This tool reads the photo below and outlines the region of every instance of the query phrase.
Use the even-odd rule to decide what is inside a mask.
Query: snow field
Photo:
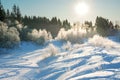
[[[65,43],[61,41],[54,40],[50,42],[51,43],[45,46],[36,46],[35,44],[27,43],[23,43],[20,47],[19,49],[12,50],[11,53],[4,55],[0,58],[0,79],[3,80],[49,80],[87,80],[91,79],[110,80],[119,80],[120,78],[120,53],[120,44],[110,40],[106,38],[103,38],[97,35],[92,38],[91,38],[86,42],[83,44],[72,44],[69,42]],[[100,42],[97,41],[99,40]]]

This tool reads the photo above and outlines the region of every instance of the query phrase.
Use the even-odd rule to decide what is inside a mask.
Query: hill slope
[[[56,41],[52,41],[50,45],[42,47],[37,46],[30,43],[24,43],[22,44],[20,49],[11,51],[11,54],[9,54],[1,55],[0,62],[0,80],[46,80],[84,80],[93,79],[108,80],[108,79],[112,80],[116,80],[120,79],[120,44],[112,41],[108,39],[103,38],[96,36],[95,37],[88,40],[89,41],[83,44],[75,44],[71,45],[69,42],[65,44],[62,43],[64,42]],[[97,39],[99,39],[99,42],[97,42]]]

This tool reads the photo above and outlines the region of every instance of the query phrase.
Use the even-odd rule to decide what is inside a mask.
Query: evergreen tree
[[[63,27],[67,30],[71,28],[71,26],[67,19],[63,21]]]
[[[21,22],[21,13],[19,7],[17,5],[17,9],[16,16],[18,21]]]
[[[101,35],[104,36],[113,35],[117,32],[117,28],[116,30],[112,22],[107,19],[101,17],[97,17],[96,20],[96,24],[95,22],[97,32]]]
[[[1,0],[0,1],[0,21],[4,21],[6,16],[5,11],[2,4],[1,5]]]
[[[19,7],[14,4],[13,8],[12,9],[11,16],[13,19],[11,20],[16,20],[20,22],[21,22],[21,13]]]
[[[58,25],[61,26],[62,26],[61,20],[59,18],[58,20]]]
[[[8,10],[7,8],[6,17],[8,20],[10,16],[10,12],[9,9]]]
[[[16,17],[17,11],[17,7],[14,3],[11,14],[11,16],[14,18],[12,19],[16,19],[17,15]]]
[[[56,17],[53,17],[51,20],[51,24],[57,24],[58,22]]]
[[[108,20],[101,17],[97,17],[96,19],[96,23],[95,24],[97,28],[96,29],[99,34],[103,36],[107,36],[108,34],[109,29],[109,25]]]
[[[20,42],[19,33],[15,27],[12,27],[8,28],[8,27],[5,23],[1,22],[0,23],[0,48],[12,48],[18,46],[19,42]]]

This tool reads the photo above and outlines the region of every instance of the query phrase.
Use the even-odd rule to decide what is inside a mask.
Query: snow
[[[0,63],[0,80],[119,80],[120,78],[120,43],[113,41],[108,38],[102,38],[98,36],[95,36],[100,40],[101,38],[101,42],[97,43],[95,37],[92,38],[83,44],[72,44],[69,42],[65,43],[61,41],[54,40],[47,44],[43,46],[39,46],[33,43],[29,42],[22,42],[19,48],[17,48],[12,50],[8,50],[7,49],[6,54],[1,54]],[[110,41],[110,45],[109,43]]]
[[[70,79],[71,80],[77,80],[85,78],[89,78],[96,77],[101,77],[110,76],[114,74],[113,72],[107,71],[99,71],[92,73],[81,76]]]

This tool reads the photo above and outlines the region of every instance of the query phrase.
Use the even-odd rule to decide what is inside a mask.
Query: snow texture
[[[88,42],[83,43],[85,44],[72,44],[69,42],[65,43],[61,41],[54,40],[50,42],[51,43],[45,46],[38,46],[32,43],[30,43],[22,42],[20,48],[12,50],[8,50],[9,54],[1,54],[0,63],[0,80],[119,80],[120,78],[120,44],[111,40],[107,38],[103,38],[99,36],[93,36],[95,37],[89,39]],[[100,42],[97,41],[99,40]]]

